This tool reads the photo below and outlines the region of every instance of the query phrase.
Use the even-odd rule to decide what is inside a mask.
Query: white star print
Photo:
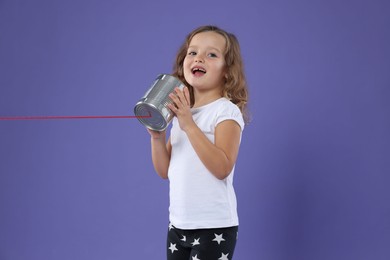
[[[186,240],[186,236],[183,235],[183,238],[180,240],[185,242]]]
[[[178,251],[177,247],[176,249],[176,244],[174,244],[170,243],[170,247],[169,248],[171,251],[171,253],[174,253],[174,251]]]
[[[219,259],[218,257],[218,260],[229,260],[228,257],[229,253],[225,255],[225,254],[222,253],[222,255]]]
[[[215,237],[212,241],[216,241],[219,245],[221,242],[221,241],[225,241],[226,240],[222,237],[223,235],[223,233],[219,235],[218,235],[214,233]]]
[[[200,238],[196,239],[194,239],[194,243],[193,241],[192,246],[199,245],[200,245],[200,241],[199,243]]]
[[[170,222],[169,225],[169,231],[174,228],[172,224]]]
[[[193,258],[192,256],[192,260],[200,260],[199,257],[198,259],[196,254]]]

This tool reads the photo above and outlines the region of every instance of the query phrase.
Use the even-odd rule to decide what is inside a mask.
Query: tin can
[[[134,113],[138,120],[144,125],[148,128],[155,131],[164,131],[172,120],[174,115],[172,111],[169,109],[168,105],[173,103],[169,96],[170,93],[173,93],[176,87],[183,89],[185,86],[180,80],[175,77],[168,74],[161,74],[157,76],[154,82],[145,94],[136,104],[134,108]]]

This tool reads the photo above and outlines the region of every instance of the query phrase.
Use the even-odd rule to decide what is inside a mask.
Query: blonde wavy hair
[[[222,35],[226,41],[226,46],[224,55],[227,74],[225,84],[223,89],[221,95],[237,105],[242,112],[245,123],[248,123],[250,119],[247,107],[248,99],[248,91],[241,54],[239,42],[235,35],[224,30],[216,26],[206,25],[207,26],[202,26],[195,29],[187,35],[184,42],[178,50],[173,68],[173,75],[181,80],[190,90],[191,102],[191,107],[194,103],[193,87],[185,80],[184,75],[183,63],[186,56],[189,45],[193,37],[198,33],[211,31]]]

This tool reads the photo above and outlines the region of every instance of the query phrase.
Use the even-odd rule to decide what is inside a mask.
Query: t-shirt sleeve
[[[223,107],[221,107],[217,114],[216,120],[216,124],[214,125],[217,125],[222,122],[226,120],[233,120],[237,122],[241,128],[241,131],[245,130],[244,129],[245,124],[243,118],[243,116],[240,110],[236,105],[232,103],[230,104],[226,103]]]

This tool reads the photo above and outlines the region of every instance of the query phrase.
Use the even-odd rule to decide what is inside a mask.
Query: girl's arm
[[[166,132],[161,132],[153,131],[148,129],[149,134],[150,132],[151,138],[151,152],[153,165],[156,172],[161,178],[166,179],[168,178],[168,170],[170,159],[171,149],[170,138],[167,143],[165,142],[166,138]]]
[[[215,131],[215,143],[211,142],[200,129],[193,120],[190,108],[190,98],[188,89],[186,88],[182,91],[177,88],[176,91],[176,95],[172,94],[170,96],[175,105],[169,105],[169,107],[176,115],[178,119],[180,127],[187,135],[195,151],[202,162],[211,173],[216,177],[221,180],[227,177],[232,170],[237,159],[240,141],[241,129],[237,122],[230,120],[226,120],[218,124]]]
[[[186,128],[185,131],[194,149],[202,162],[211,173],[216,177],[221,180],[225,179],[231,172],[235,164],[238,154],[239,149],[241,128],[234,120],[227,120],[218,124],[215,133],[215,144],[213,144],[195,124],[193,126]]]

